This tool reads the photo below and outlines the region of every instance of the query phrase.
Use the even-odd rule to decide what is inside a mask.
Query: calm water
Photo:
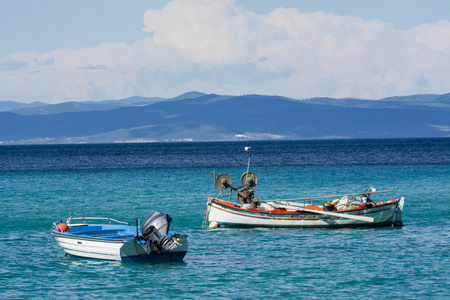
[[[450,293],[449,235],[450,223],[450,139],[398,139],[394,140],[350,140],[328,141],[144,144],[41,146],[0,146],[0,298],[126,298],[133,297],[153,299],[174,298],[209,299],[302,298],[431,299],[446,299]],[[213,186],[213,171],[229,174],[234,182],[239,182],[240,176],[247,168],[248,156],[243,146],[252,146],[251,170],[258,174],[257,197],[261,199],[302,197],[359,192],[373,186],[379,190],[396,189],[393,193],[379,195],[375,200],[386,200],[405,195],[404,228],[311,230],[299,229],[224,229],[212,230],[201,228],[207,196],[219,193]],[[62,249],[50,238],[51,223],[74,212],[74,216],[104,216],[131,222],[136,218],[144,218],[155,210],[163,210],[173,218],[171,229],[189,234],[189,251],[183,263],[140,264],[81,260],[64,257]]]

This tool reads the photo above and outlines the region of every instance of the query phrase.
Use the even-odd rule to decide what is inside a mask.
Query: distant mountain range
[[[377,100],[315,98],[299,100],[276,96],[249,95],[231,96],[190,92],[174,98],[155,98],[135,97],[119,100],[107,100],[95,102],[69,102],[51,105],[39,102],[26,104],[10,101],[0,101],[0,144],[99,143],[132,142],[203,141],[267,140],[276,139],[291,139],[390,138],[434,137],[450,137],[450,94],[438,95],[416,95],[401,97],[394,97]]]

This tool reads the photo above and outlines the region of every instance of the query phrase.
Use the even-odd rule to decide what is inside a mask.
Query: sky
[[[450,92],[450,0],[444,0],[230,0],[76,0],[0,0],[0,101],[8,100],[29,103],[35,101],[50,103],[123,99],[134,96],[151,97],[174,97],[189,91],[230,95],[254,94],[283,96],[298,99],[317,97],[380,99],[386,97],[419,94],[441,94]]]

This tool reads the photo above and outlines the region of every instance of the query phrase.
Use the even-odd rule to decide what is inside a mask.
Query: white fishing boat
[[[160,212],[155,212],[147,218],[140,226],[137,219],[135,226],[109,218],[73,218],[63,219],[53,223],[51,233],[67,255],[84,258],[136,262],[157,262],[182,261],[186,254],[188,245],[187,242],[187,235],[169,232],[169,228],[171,219],[167,214]]]
[[[218,197],[208,197],[207,206],[205,213],[204,225],[211,228],[224,227],[294,227],[317,228],[362,227],[403,226],[401,217],[404,203],[404,197],[382,202],[372,201],[372,194],[391,192],[393,190],[377,191],[373,188],[367,189],[361,193],[316,197],[297,198],[293,199],[263,200],[256,198],[254,189],[258,181],[257,174],[247,170],[241,177],[241,187],[233,187],[230,176],[223,174],[217,177],[214,171],[214,185],[220,192]],[[227,200],[221,199],[220,196],[224,190],[230,188],[230,193]],[[237,193],[237,203],[231,202],[232,192]],[[322,205],[315,204],[319,199],[327,202]],[[247,146],[246,151],[250,152],[249,161],[250,166],[251,150]],[[337,198],[331,201],[326,199]]]

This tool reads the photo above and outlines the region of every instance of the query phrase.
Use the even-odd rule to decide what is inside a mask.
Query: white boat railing
[[[70,226],[74,226],[87,225],[89,224],[85,221],[88,220],[97,220],[108,221],[109,224],[112,224],[114,222],[119,224],[123,224],[130,225],[128,222],[120,221],[116,220],[112,218],[100,217],[78,217],[74,218],[70,217],[65,219],[60,219],[60,220],[53,223],[54,228],[55,227],[60,223],[65,223]],[[80,221],[82,221],[82,223],[77,223],[73,224],[72,222],[73,220]]]
[[[351,194],[333,195],[329,196],[311,197],[302,198],[286,199],[281,199],[271,200],[274,201],[293,201],[312,200],[317,199],[334,198],[348,196],[364,195],[378,193],[383,193],[395,191],[392,188],[391,190],[387,190],[370,192],[357,193]]]

